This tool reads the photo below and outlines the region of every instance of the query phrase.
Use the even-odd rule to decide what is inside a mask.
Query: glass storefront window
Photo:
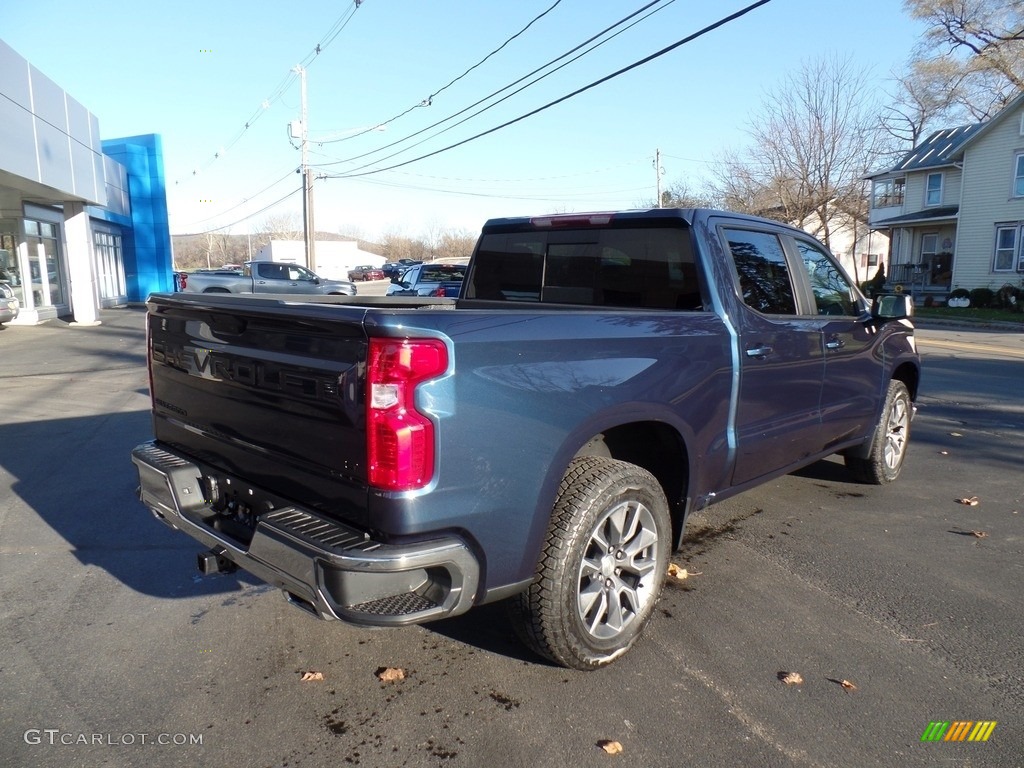
[[[94,238],[95,261],[99,278],[100,295],[102,300],[113,299],[123,299],[126,292],[122,256],[122,241],[120,235],[102,231],[95,231]]]
[[[18,245],[19,239],[17,222],[13,220],[2,220],[0,224],[0,282],[4,282],[10,285],[22,306],[25,306],[24,291],[18,255]]]
[[[66,300],[64,293],[64,277],[60,255],[57,225],[48,222],[26,219],[24,222],[33,302],[35,306],[55,306],[65,304]]]

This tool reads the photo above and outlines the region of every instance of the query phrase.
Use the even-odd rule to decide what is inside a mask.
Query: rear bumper
[[[364,533],[303,508],[283,504],[258,515],[251,541],[246,546],[212,527],[217,514],[204,497],[201,468],[186,457],[177,455],[152,442],[137,446],[131,453],[140,475],[140,499],[158,519],[192,537],[255,576],[282,589],[289,601],[325,619],[340,619],[362,625],[395,626],[417,623],[463,613],[471,607],[479,582],[479,564],[465,543],[453,535],[401,546],[374,541]]]

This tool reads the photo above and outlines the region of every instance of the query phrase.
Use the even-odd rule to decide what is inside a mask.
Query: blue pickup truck
[[[391,285],[387,287],[386,296],[428,296],[453,298],[459,296],[467,268],[466,264],[451,264],[430,263],[415,265],[404,271],[399,275],[391,278]]]
[[[489,220],[482,230],[459,298],[244,296],[154,293],[148,301],[149,362],[155,439],[134,449],[142,501],[160,520],[203,543],[198,565],[205,574],[243,568],[282,590],[289,602],[319,617],[369,625],[404,625],[458,615],[476,605],[504,600],[522,639],[539,654],[569,667],[592,670],[618,659],[635,643],[660,594],[672,550],[681,544],[691,512],[837,452],[857,479],[878,485],[896,481],[905,460],[920,376],[909,296],[879,296],[869,305],[831,254],[807,233],[775,222],[714,210],[653,210]]]

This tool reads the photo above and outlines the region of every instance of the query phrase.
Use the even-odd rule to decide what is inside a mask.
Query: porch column
[[[82,202],[64,202],[64,229],[67,246],[67,262],[69,274],[71,308],[74,318],[74,325],[99,326],[97,281],[95,260],[93,254],[89,217]]]

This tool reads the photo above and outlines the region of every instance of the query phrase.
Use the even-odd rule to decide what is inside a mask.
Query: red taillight
[[[564,214],[535,217],[530,219],[532,226],[545,228],[567,226],[579,227],[588,226],[600,226],[608,224],[614,216],[611,212],[601,213],[575,214]]]
[[[367,376],[367,403],[368,482],[372,486],[387,490],[410,490],[423,487],[432,479],[434,464],[434,427],[430,419],[415,410],[415,390],[418,384],[445,373],[448,366],[447,350],[442,341],[434,339],[405,339],[371,338],[369,342]]]

